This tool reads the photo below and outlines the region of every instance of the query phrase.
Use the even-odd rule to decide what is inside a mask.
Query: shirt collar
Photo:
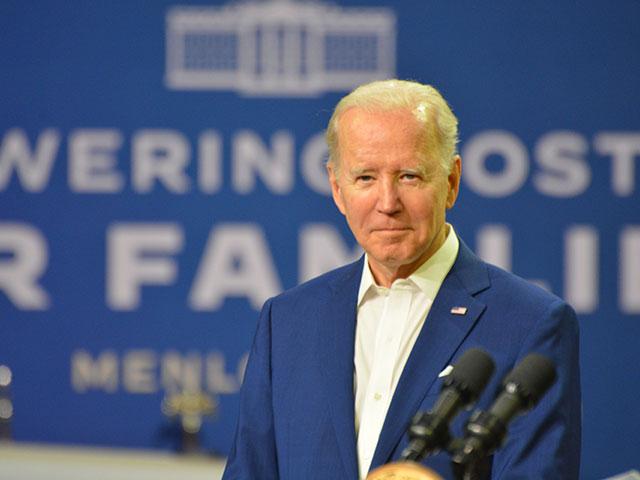
[[[457,256],[459,248],[459,241],[452,226],[447,223],[448,233],[444,243],[441,247],[414,272],[407,279],[415,284],[429,299],[433,300],[455,260]],[[371,289],[379,288],[376,283],[370,269],[368,261],[368,255],[365,253],[365,260],[358,295],[358,307],[360,306],[367,292]]]

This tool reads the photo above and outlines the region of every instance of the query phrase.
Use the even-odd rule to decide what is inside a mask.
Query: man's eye
[[[404,174],[403,174],[401,178],[404,180],[406,180],[410,181],[418,179],[418,177],[416,174],[406,173]]]
[[[373,180],[373,177],[369,175],[361,175],[356,178],[356,180],[359,182],[369,182]]]

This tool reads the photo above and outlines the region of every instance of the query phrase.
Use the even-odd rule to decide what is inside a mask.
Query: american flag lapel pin
[[[467,312],[467,307],[460,306],[456,306],[452,308],[451,308],[450,312],[455,315],[465,315]]]

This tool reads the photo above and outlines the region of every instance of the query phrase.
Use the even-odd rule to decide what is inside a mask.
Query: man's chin
[[[403,267],[412,263],[413,258],[402,254],[398,252],[393,253],[382,253],[377,255],[370,253],[368,253],[370,259],[378,264],[388,270],[395,270]]]

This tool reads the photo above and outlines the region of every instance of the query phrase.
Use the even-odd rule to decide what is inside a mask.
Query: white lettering
[[[215,310],[221,307],[226,296],[239,296],[248,298],[253,308],[258,309],[266,299],[282,290],[263,232],[257,227],[250,224],[221,225],[212,230],[189,296],[189,305],[196,310]]]
[[[208,390],[214,392],[222,394],[229,394],[237,392],[240,386],[238,379],[232,375],[227,373],[225,367],[225,358],[220,352],[212,352],[206,357],[207,367],[207,386]]]
[[[115,129],[83,129],[72,132],[69,138],[69,163],[68,178],[70,187],[73,191],[83,193],[113,193],[121,191],[124,185],[124,180],[122,174],[114,169],[117,163],[116,151],[122,144],[122,135]]]
[[[635,166],[634,161],[640,154],[640,133],[621,133],[605,132],[597,135],[594,140],[594,147],[601,155],[611,155],[612,159],[612,189],[615,194],[622,197],[631,195],[635,189]]]
[[[158,386],[156,382],[157,356],[153,350],[131,350],[125,354],[123,361],[123,386],[126,392],[143,394],[148,393],[154,393],[158,390]]]
[[[620,238],[620,255],[619,262],[620,274],[619,297],[620,309],[625,313],[632,314],[636,314],[640,313],[640,226],[627,226],[622,231]]]
[[[118,386],[118,359],[116,353],[110,350],[105,350],[94,360],[90,353],[83,350],[78,350],[73,353],[71,360],[71,381],[74,392],[83,393],[91,389],[101,389],[107,392],[112,393],[116,391]]]
[[[477,253],[480,258],[487,262],[509,271],[512,269],[512,235],[510,230],[507,226],[498,224],[491,224],[481,227],[478,231],[476,237]]]
[[[200,354],[192,352],[184,356],[175,351],[171,351],[162,356],[161,371],[162,385],[168,392],[175,393],[183,391],[194,392],[201,391],[202,363]]]
[[[181,133],[171,130],[142,130],[135,135],[132,141],[133,145],[133,155],[134,159],[132,181],[134,190],[145,194],[152,190],[156,180],[163,184],[166,189],[173,193],[186,193],[190,186],[190,180],[184,171],[189,162],[190,156],[190,146],[187,140]]]
[[[10,301],[18,308],[25,310],[43,310],[48,308],[51,302],[48,294],[38,282],[48,265],[48,248],[47,243],[41,232],[29,225],[20,223],[0,223],[0,253],[9,253],[8,259],[0,257],[0,290],[4,291]]]
[[[309,224],[301,229],[299,243],[299,281],[303,282],[344,264],[353,262],[362,255],[362,248],[358,245],[350,249],[334,226],[327,224]]]
[[[582,225],[570,227],[565,233],[564,246],[564,298],[575,308],[578,313],[591,313],[597,308],[599,300],[598,291],[599,286],[598,267],[599,256],[598,251],[598,233],[593,227]]]
[[[121,360],[115,350],[107,349],[94,356],[82,348],[73,352],[71,358],[71,382],[73,390],[77,393],[85,393],[91,390],[101,390],[107,393],[116,393],[120,387],[122,391],[133,394],[156,394],[162,387],[169,395],[181,392],[199,392],[205,390],[213,394],[232,394],[238,392],[244,373],[248,356],[248,352],[241,356],[234,371],[227,373],[225,356],[222,352],[214,351],[203,353],[193,351],[183,354],[173,350],[161,353],[151,349],[133,349],[123,352]]]
[[[60,142],[60,135],[56,130],[46,129],[37,137],[35,153],[32,153],[26,133],[20,129],[12,129],[5,134],[0,149],[0,191],[5,189],[10,182],[12,170],[14,170],[24,190],[30,192],[40,192],[44,190],[48,183],[54,161]]]
[[[553,132],[545,135],[537,142],[535,150],[535,158],[543,170],[534,174],[533,183],[541,193],[560,198],[572,197],[582,194],[589,186],[591,179],[591,172],[584,158],[588,151],[588,144],[584,137],[576,133],[570,132]]]
[[[221,189],[223,181],[222,172],[222,141],[218,133],[212,130],[207,130],[201,134],[199,138],[198,175],[198,184],[201,191],[210,194],[215,193]]]
[[[284,131],[276,132],[272,138],[273,152],[271,153],[255,133],[248,131],[242,131],[233,138],[233,184],[236,191],[242,194],[247,194],[254,190],[256,174],[260,176],[272,193],[281,194],[289,193],[293,187],[293,172],[294,142],[291,133]]]
[[[134,310],[140,306],[141,288],[142,284],[167,285],[172,284],[177,276],[177,264],[168,256],[181,251],[184,242],[183,233],[179,226],[172,224],[152,224],[142,225],[121,223],[110,225],[107,235],[107,305],[114,310]]]
[[[513,194],[523,185],[527,178],[529,166],[527,150],[520,140],[514,135],[506,131],[487,131],[476,135],[467,142],[463,150],[463,158],[465,173],[462,178],[472,190],[481,195],[488,197],[503,197]],[[494,155],[498,155],[504,160],[504,164],[500,171],[492,172],[486,168],[486,159]]]

